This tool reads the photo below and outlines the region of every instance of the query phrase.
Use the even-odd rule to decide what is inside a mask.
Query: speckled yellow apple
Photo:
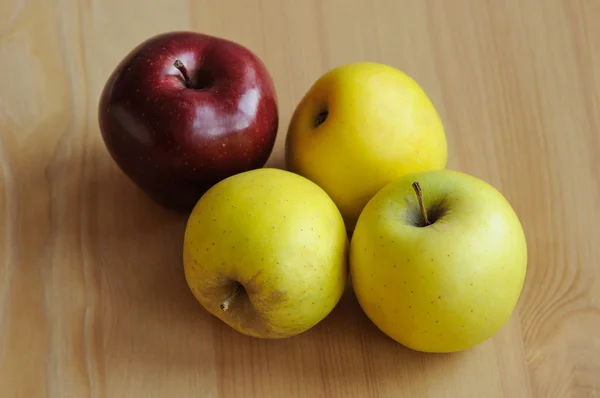
[[[419,84],[405,73],[389,65],[370,62],[359,62],[342,65],[327,72],[312,85],[296,107],[289,126],[286,141],[286,169],[305,176],[320,185],[333,199],[342,213],[349,231],[353,230],[356,220],[367,201],[384,185],[410,172],[441,169],[445,168],[447,163],[447,143],[444,128],[435,107]]]
[[[287,171],[271,168],[262,168],[234,175],[217,184],[201,197],[191,213],[185,231],[183,252],[185,277],[193,294],[205,309],[239,332],[257,338],[283,338],[299,334],[313,327],[322,320],[334,309],[341,297],[346,283],[348,271],[348,239],[341,214],[329,196],[319,187],[308,179]]]
[[[409,174],[385,186],[368,202],[360,216],[351,241],[350,258],[350,272],[354,290],[361,307],[370,319],[387,335],[398,342],[416,351],[446,353],[468,349],[490,338],[503,327],[513,313],[523,287],[527,264],[527,248],[525,236],[519,219],[506,198],[489,183],[468,174],[450,170],[442,170]]]

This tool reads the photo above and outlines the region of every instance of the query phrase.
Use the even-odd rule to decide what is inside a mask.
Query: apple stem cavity
[[[420,211],[424,221],[426,227],[427,226],[431,224],[429,221],[426,207],[425,207],[422,190],[420,184],[417,182],[413,182],[412,186],[415,192],[419,203]]]
[[[237,295],[241,292],[242,288],[241,284],[236,282],[235,286],[233,290],[229,295],[220,305],[220,309],[224,312],[226,312],[235,299]]]
[[[320,110],[315,119],[314,123],[314,127],[316,128],[320,126],[320,125],[324,123],[328,116],[328,111],[327,109],[324,109]]]
[[[183,63],[179,60],[177,60],[173,63],[174,67],[178,69],[182,75],[186,86],[188,88],[192,88],[192,84],[188,73],[186,68]]]

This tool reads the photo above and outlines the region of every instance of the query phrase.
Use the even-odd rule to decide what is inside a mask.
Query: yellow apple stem
[[[188,74],[187,70],[183,63],[179,60],[174,61],[174,67],[178,69],[181,73],[184,79],[186,87],[191,88],[191,81]]]
[[[415,192],[418,200],[421,213],[425,222],[425,225],[430,225],[430,223],[428,219],[427,210],[424,204],[423,196],[421,188],[419,183],[415,181],[412,185]]]
[[[242,286],[240,283],[236,283],[235,287],[231,293],[229,295],[220,305],[221,310],[225,312],[226,311],[227,311],[229,307],[235,299],[237,295],[238,295],[242,288]]]

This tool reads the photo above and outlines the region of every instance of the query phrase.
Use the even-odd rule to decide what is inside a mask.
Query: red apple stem
[[[236,284],[233,290],[225,300],[220,304],[220,308],[223,312],[227,311],[231,304],[232,304],[236,297],[242,289],[242,285],[240,283],[236,283]]]
[[[189,75],[186,68],[183,63],[179,60],[174,61],[174,67],[178,69],[181,73],[184,79],[186,87],[191,88],[191,81],[189,77]]]
[[[423,195],[422,190],[419,183],[415,181],[412,185],[412,186],[416,194],[418,200],[421,213],[422,216],[425,222],[425,225],[430,225],[430,223],[428,219],[427,210],[424,203]]]

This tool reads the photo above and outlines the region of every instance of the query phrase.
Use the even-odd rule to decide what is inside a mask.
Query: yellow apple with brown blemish
[[[334,203],[324,190],[306,178],[284,170],[269,168],[262,168],[234,175],[215,185],[200,199],[190,215],[186,228],[183,247],[185,276],[192,293],[205,309],[239,332],[250,336],[262,338],[283,338],[299,334],[313,327],[327,316],[339,302],[346,284],[348,271],[348,240],[342,216]]]

